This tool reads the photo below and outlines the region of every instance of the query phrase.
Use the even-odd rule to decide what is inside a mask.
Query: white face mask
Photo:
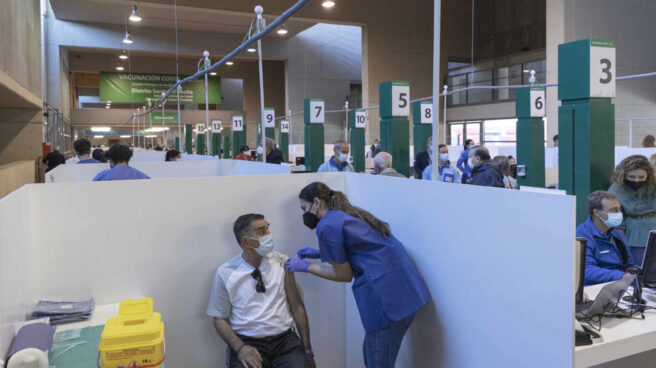
[[[258,155],[262,155],[263,153],[263,148],[260,146],[258,146],[256,150],[256,152]]]
[[[348,162],[349,156],[348,154],[343,153],[339,153],[338,157],[337,157],[340,162]]]
[[[449,157],[448,153],[443,153],[439,155],[439,157],[440,161],[444,162],[448,161]]]
[[[603,223],[610,228],[615,228],[621,225],[621,224],[623,220],[623,215],[620,211],[620,213],[607,213],[608,218],[609,219],[605,220],[599,216]]]
[[[251,156],[251,152],[249,151],[244,151],[243,154],[245,156]]]
[[[262,256],[265,256],[273,251],[274,247],[274,241],[272,233],[269,234],[264,236],[257,239],[259,242],[259,246],[258,248],[254,248],[255,251]]]

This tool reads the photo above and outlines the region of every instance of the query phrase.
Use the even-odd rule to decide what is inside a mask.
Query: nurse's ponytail
[[[313,182],[305,187],[299,194],[299,198],[311,203],[316,197],[327,203],[330,209],[338,210],[360,219],[368,224],[382,235],[387,236],[391,236],[391,231],[388,223],[380,220],[367,211],[351,205],[347,197],[343,192],[331,190],[328,186],[320,182]]]

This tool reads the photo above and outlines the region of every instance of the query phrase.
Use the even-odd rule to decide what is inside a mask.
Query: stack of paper
[[[89,319],[94,308],[95,304],[93,298],[86,301],[73,302],[39,301],[30,317],[33,319],[38,318],[49,317],[51,325],[56,325],[64,323],[80,321]]]

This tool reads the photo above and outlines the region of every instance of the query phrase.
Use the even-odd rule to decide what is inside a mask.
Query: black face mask
[[[313,230],[317,227],[318,222],[320,221],[319,217],[315,214],[313,214],[309,211],[312,209],[313,204],[312,204],[309,210],[303,214],[303,221],[304,225]]]
[[[625,184],[634,190],[638,190],[644,186],[645,184],[646,186],[646,181],[638,181],[638,182],[627,180],[625,178],[624,183]]]

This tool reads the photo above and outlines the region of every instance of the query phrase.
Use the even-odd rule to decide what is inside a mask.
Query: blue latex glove
[[[307,272],[310,263],[302,260],[298,258],[294,257],[295,258],[290,258],[285,264],[285,268],[290,272]]]
[[[319,259],[320,257],[320,251],[317,249],[316,249],[308,247],[300,249],[297,253],[297,256],[302,259],[306,258],[313,259]]]

